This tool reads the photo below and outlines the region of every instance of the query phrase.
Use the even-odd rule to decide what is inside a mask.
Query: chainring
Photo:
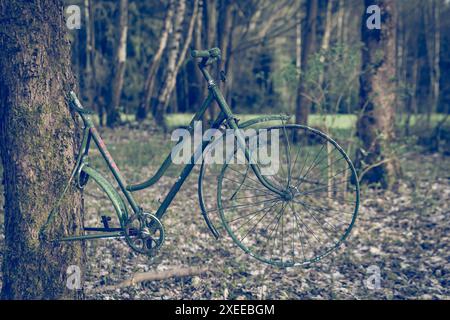
[[[163,244],[165,239],[165,230],[161,221],[154,215],[150,213],[143,212],[138,214],[134,214],[129,218],[125,228],[125,238],[129,246],[136,252],[150,256],[155,256],[156,254]]]

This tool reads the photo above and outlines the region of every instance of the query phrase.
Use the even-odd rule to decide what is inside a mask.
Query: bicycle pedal
[[[109,222],[113,219],[109,216],[104,215],[102,216],[101,217],[101,221],[105,229],[109,229]]]

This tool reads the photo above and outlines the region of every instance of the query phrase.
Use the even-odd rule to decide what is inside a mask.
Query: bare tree
[[[164,117],[166,109],[170,101],[171,94],[176,83],[176,78],[179,68],[179,59],[184,59],[184,56],[180,56],[181,48],[181,44],[183,32],[183,24],[185,16],[186,6],[186,0],[179,0],[177,6],[175,13],[174,20],[173,34],[170,36],[168,45],[169,49],[168,56],[168,61],[166,67],[166,71],[157,99],[156,105],[154,109],[154,114],[156,122],[162,126],[165,130],[167,129]],[[190,42],[191,39],[196,16],[191,17],[189,30],[188,41]],[[195,2],[194,10],[197,12],[198,8],[198,1]]]
[[[155,82],[156,74],[160,66],[162,57],[165,50],[167,46],[168,40],[173,27],[173,18],[175,7],[175,0],[169,0],[164,21],[164,25],[160,36],[160,40],[157,52],[155,54],[148,70],[144,87],[144,91],[142,97],[136,116],[137,120],[142,120],[146,118],[149,110]]]
[[[119,35],[117,48],[115,56],[115,62],[113,75],[113,79],[111,87],[110,97],[106,106],[107,110],[107,126],[112,127],[116,125],[120,120],[120,110],[119,112],[120,101],[124,80],[127,51],[128,18],[128,0],[120,0],[119,7]]]

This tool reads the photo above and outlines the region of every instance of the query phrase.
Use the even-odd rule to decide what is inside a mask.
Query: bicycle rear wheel
[[[235,243],[244,251],[262,262],[282,267],[305,266],[317,261],[336,250],[348,236],[355,222],[359,204],[359,188],[357,174],[351,161],[342,148],[332,139],[320,131],[302,125],[283,125],[258,130],[253,139],[253,159],[262,170],[263,176],[279,189],[284,191],[283,197],[267,189],[260,182],[247,161],[242,164],[242,154],[236,151],[223,167],[218,179],[217,195],[218,207],[223,225]],[[247,143],[251,149],[252,138],[248,138]],[[267,170],[269,163],[272,170]],[[265,144],[267,148],[261,153]]]

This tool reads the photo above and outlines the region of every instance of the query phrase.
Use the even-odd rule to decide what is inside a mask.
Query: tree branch
[[[179,278],[203,274],[211,270],[207,267],[191,267],[187,268],[177,268],[161,272],[155,272],[135,273],[131,278],[114,285],[105,286],[96,288],[88,292],[91,293],[101,293],[109,291],[113,291],[117,289],[124,288],[146,281],[156,281],[163,280],[171,278]]]

